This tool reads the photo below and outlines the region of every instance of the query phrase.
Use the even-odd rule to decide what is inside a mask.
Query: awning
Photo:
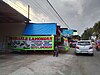
[[[57,27],[56,29],[57,25],[56,23],[29,23],[31,24],[27,24],[25,29],[23,33],[23,35],[56,35],[56,31]]]
[[[0,23],[21,23],[27,21],[29,21],[29,19],[14,9],[6,3],[2,1],[0,1]]]

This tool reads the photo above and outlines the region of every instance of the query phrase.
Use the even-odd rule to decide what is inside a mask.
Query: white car
[[[81,40],[77,42],[76,45],[75,51],[76,55],[80,53],[87,53],[92,55],[93,57],[94,53],[94,48],[93,50],[92,42],[89,40]]]

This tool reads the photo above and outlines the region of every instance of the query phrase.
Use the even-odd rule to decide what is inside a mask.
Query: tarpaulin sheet
[[[31,24],[27,24],[23,33],[23,35],[56,35],[56,30],[57,24],[55,23],[29,23]]]

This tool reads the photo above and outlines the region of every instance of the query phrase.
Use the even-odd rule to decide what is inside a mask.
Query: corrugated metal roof
[[[56,30],[57,24],[55,23],[29,23],[31,24],[27,24],[25,30],[24,29],[23,35],[56,35]]]

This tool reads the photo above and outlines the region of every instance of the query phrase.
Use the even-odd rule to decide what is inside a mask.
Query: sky
[[[96,22],[100,21],[100,0],[49,0],[50,2],[56,10],[67,24],[71,29],[74,29],[78,31],[78,32],[80,36],[84,31],[84,30],[88,28],[93,27]],[[30,18],[32,21],[30,22],[54,22],[56,23],[62,27],[67,27],[60,19],[50,6],[47,2],[46,0],[3,0],[8,3],[13,7],[22,13],[26,16],[27,16],[27,5],[30,5]]]

